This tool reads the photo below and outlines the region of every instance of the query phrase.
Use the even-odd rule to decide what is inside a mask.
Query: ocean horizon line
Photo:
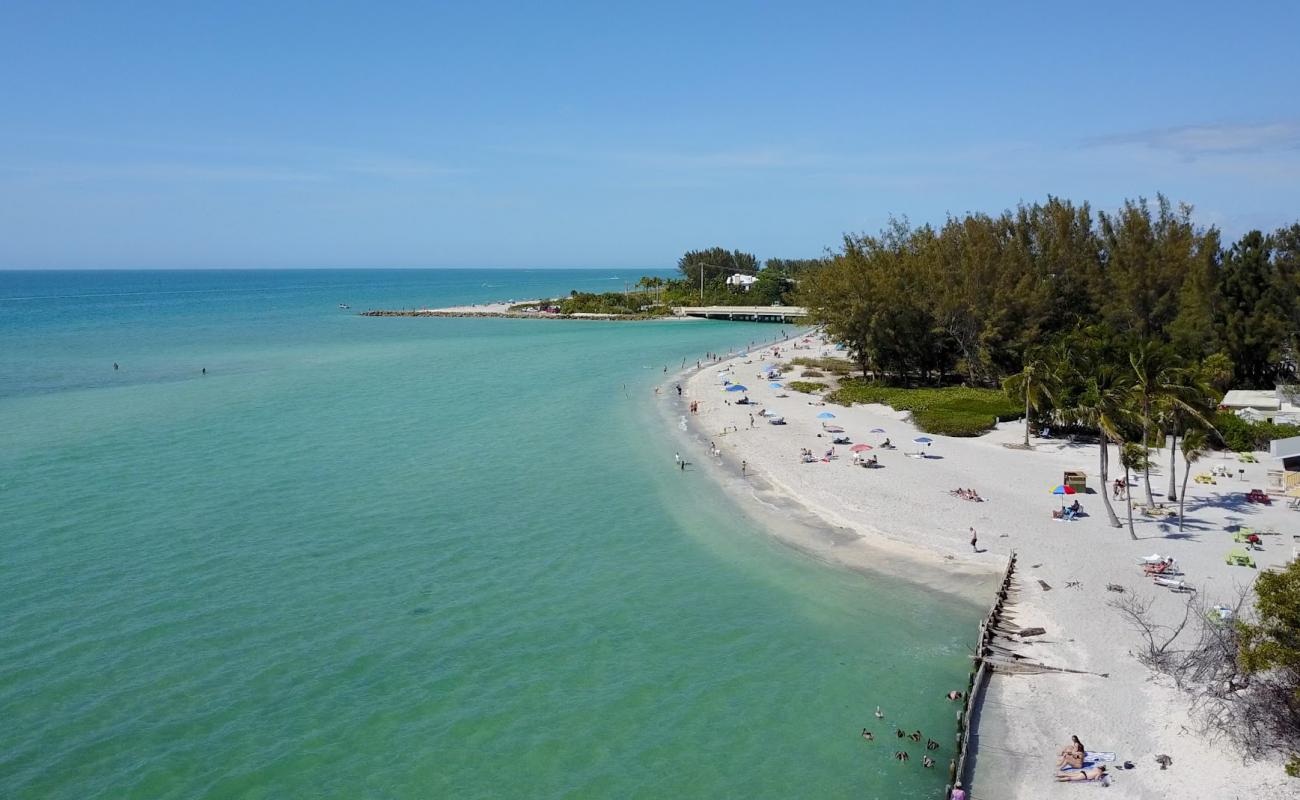
[[[618,271],[647,271],[666,272],[676,270],[676,266],[635,266],[631,267],[595,266],[510,267],[506,266],[431,266],[425,267],[383,266],[342,266],[328,267],[306,266],[271,266],[265,267],[0,267],[0,273],[78,273],[175,272],[195,273],[210,272],[258,272],[291,271],[315,272],[338,271],[471,271],[479,272],[532,271],[540,272],[613,270]]]

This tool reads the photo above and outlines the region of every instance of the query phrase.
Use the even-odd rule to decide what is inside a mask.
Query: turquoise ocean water
[[[339,309],[454,304],[617,287],[638,275],[596,271],[455,271],[0,273],[0,798],[678,798],[935,798],[944,784],[956,710],[941,695],[964,682],[978,607],[895,580],[826,566],[772,541],[701,473],[677,471],[651,388],[683,360],[776,334],[777,327],[719,322],[600,323],[504,320],[363,318]],[[893,721],[942,741],[938,769],[893,760]],[[874,746],[858,737],[863,725],[878,732]]]

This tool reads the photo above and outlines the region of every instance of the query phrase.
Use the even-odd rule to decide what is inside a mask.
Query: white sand
[[[926,459],[905,457],[919,433],[902,413],[883,406],[814,406],[816,397],[770,387],[757,374],[760,362],[779,363],[801,355],[823,355],[824,346],[791,351],[784,344],[780,361],[770,357],[770,347],[697,372],[683,381],[684,401],[700,400],[700,413],[691,420],[703,437],[717,443],[723,464],[746,462],[750,482],[784,495],[830,523],[860,534],[801,544],[803,548],[851,565],[914,573],[917,561],[940,562],[963,574],[1001,572],[1011,549],[1019,553],[1017,624],[1048,629],[1039,642],[1019,647],[1023,654],[1042,663],[1110,675],[998,675],[993,678],[984,706],[977,749],[974,798],[1046,798],[1090,793],[1096,785],[1057,784],[1053,779],[1057,753],[1076,733],[1090,750],[1117,752],[1117,764],[1130,759],[1138,768],[1116,774],[1107,797],[1265,798],[1282,796],[1287,779],[1278,761],[1246,763],[1227,744],[1206,742],[1188,716],[1186,699],[1165,680],[1155,678],[1129,654],[1139,640],[1108,602],[1120,596],[1106,590],[1109,582],[1155,600],[1155,612],[1169,623],[1182,619],[1183,596],[1153,585],[1134,562],[1152,552],[1175,557],[1190,583],[1211,601],[1230,600],[1235,586],[1252,582],[1257,570],[1226,566],[1223,555],[1236,546],[1224,526],[1238,524],[1283,531],[1283,536],[1265,536],[1265,551],[1252,553],[1260,568],[1283,564],[1293,556],[1292,531],[1300,516],[1278,500],[1270,507],[1241,503],[1241,492],[1264,485],[1268,459],[1246,466],[1217,454],[1193,467],[1194,475],[1220,463],[1246,470],[1246,481],[1220,479],[1217,485],[1188,484],[1188,529],[1136,517],[1137,541],[1108,523],[1100,493],[1078,495],[1089,516],[1074,522],[1053,521],[1049,513],[1062,504],[1050,492],[1068,468],[1087,471],[1089,488],[1101,492],[1097,446],[1036,439],[1033,451],[1007,448],[1023,440],[1022,423],[1004,424],[982,438],[960,439],[935,436]],[[801,447],[820,455],[832,446],[822,422],[843,426],[855,443],[879,444],[887,435],[899,449],[873,449],[884,469],[853,467],[848,446],[836,446],[837,460],[800,463]],[[757,405],[733,405],[739,394],[723,392],[718,372],[727,367]],[[974,503],[948,494],[955,487],[975,488],[988,502]],[[1168,485],[1167,473],[1155,469],[1150,480],[1159,501]],[[787,426],[771,426],[756,413],[763,407],[785,417]],[[1153,758],[1162,752],[1174,758],[1170,770],[1160,771]],[[968,542],[971,526],[978,532],[980,553],[973,553]],[[815,419],[824,410],[837,415],[833,421]],[[1140,477],[1130,493],[1142,499]],[[1168,450],[1157,458],[1166,469]]]
[[[511,306],[525,303],[536,302],[536,300],[511,300],[509,301],[451,307],[418,309],[422,313],[457,314],[500,314],[509,312]]]

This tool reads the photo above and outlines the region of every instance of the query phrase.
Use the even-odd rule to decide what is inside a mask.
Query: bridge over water
[[[807,310],[802,307],[775,306],[720,306],[674,307],[673,311],[676,316],[688,316],[711,319],[724,319],[742,321],[793,323],[807,315]]]

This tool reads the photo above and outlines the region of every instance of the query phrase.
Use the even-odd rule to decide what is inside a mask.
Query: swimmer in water
[[[922,736],[921,732],[918,730],[909,735],[909,737],[912,741],[917,742],[921,741]]]
[[[874,741],[874,735],[865,728],[862,731],[862,738],[868,741]]]
[[[884,715],[880,707],[881,706],[877,706],[875,712],[875,717],[878,719],[883,719]]]

